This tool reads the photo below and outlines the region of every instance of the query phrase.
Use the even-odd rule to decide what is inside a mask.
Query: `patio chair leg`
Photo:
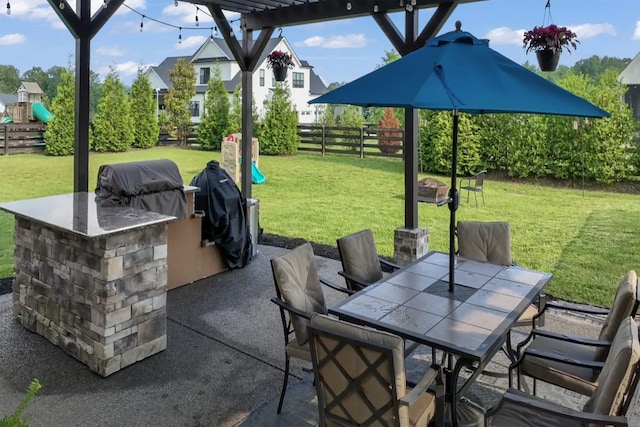
[[[485,206],[484,193],[482,190],[481,194],[482,196],[483,206]]]
[[[476,205],[477,208],[478,206],[477,193],[478,192],[474,191],[474,197]]]
[[[277,410],[277,414],[280,414],[282,407],[284,398],[286,391],[288,381],[289,369],[289,360],[290,362],[289,356],[286,356],[285,366],[285,370],[283,384]]]
[[[467,203],[469,203],[470,199],[470,190],[467,189]]]

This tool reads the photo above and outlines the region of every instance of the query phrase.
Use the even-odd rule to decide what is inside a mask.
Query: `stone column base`
[[[427,254],[429,250],[429,238],[428,229],[424,228],[406,229],[408,228],[397,228],[394,232],[394,258],[396,263],[400,265],[406,265]]]

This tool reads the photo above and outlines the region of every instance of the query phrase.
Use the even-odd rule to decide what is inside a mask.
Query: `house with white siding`
[[[207,84],[217,65],[220,69],[225,86],[231,97],[237,85],[241,84],[241,71],[231,52],[222,38],[208,38],[193,55],[180,57],[168,57],[157,66],[150,67],[146,72],[150,80],[152,87],[156,88],[156,95],[159,110],[163,108],[163,97],[167,94],[171,84],[169,77],[169,71],[173,69],[179,59],[183,59],[194,66],[196,78],[196,95],[192,98],[191,111],[193,123],[199,123],[202,116]],[[319,106],[307,104],[310,100],[326,92],[327,88],[318,75],[313,71],[313,67],[307,62],[298,58],[290,45],[285,38],[271,38],[267,44],[253,74],[253,97],[259,112],[263,115],[263,103],[273,92],[276,82],[271,69],[267,67],[267,55],[275,50],[280,50],[291,54],[295,65],[293,69],[288,70],[287,79],[284,83],[289,87],[292,102],[297,110],[300,124],[309,124],[315,122]]]

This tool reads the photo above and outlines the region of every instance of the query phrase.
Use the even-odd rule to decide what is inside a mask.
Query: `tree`
[[[46,146],[48,154],[57,156],[74,154],[74,134],[75,112],[75,85],[74,76],[71,66],[67,69],[63,68],[60,74],[60,83],[57,88],[57,94],[53,99],[51,105],[51,111],[55,118],[48,122],[45,133]]]
[[[222,80],[222,74],[220,68],[216,66],[212,75],[208,82],[204,111],[201,121],[197,129],[197,137],[201,147],[207,150],[219,150],[220,148],[222,139],[226,136],[229,128],[229,98],[228,93]]]
[[[47,94],[46,90],[50,84],[50,80],[48,75],[42,68],[38,67],[33,67],[30,69],[23,73],[21,80],[30,82],[34,82],[38,84],[43,91],[44,94]]]
[[[361,108],[353,105],[347,105],[339,116],[338,121],[340,126],[350,128],[349,130],[343,130],[343,133],[347,135],[354,135],[351,137],[344,138],[345,142],[352,144],[348,149],[354,151],[359,150],[360,137],[360,133],[365,121],[361,111]]]
[[[298,114],[291,102],[288,88],[278,82],[271,98],[265,101],[265,115],[263,127],[261,134],[261,153],[269,155],[292,154],[296,152],[300,143],[300,139],[297,128],[298,124]]]
[[[169,75],[172,86],[169,90],[168,94],[165,98],[165,104],[169,117],[171,126],[175,132],[175,136],[182,146],[186,145],[188,135],[190,130],[191,122],[191,114],[190,109],[192,96],[195,96],[195,85],[196,77],[194,68],[191,64],[180,58],[173,69],[169,71]]]
[[[98,74],[90,70],[90,112],[97,113],[97,107],[102,97],[103,91],[103,85],[101,82]]]
[[[132,85],[131,92],[131,114],[133,118],[134,138],[133,147],[140,148],[149,148],[153,147],[157,144],[159,135],[159,126],[157,112],[157,106],[154,94],[154,90],[151,86],[148,76],[144,75],[140,67],[136,78]]]
[[[613,68],[618,74],[631,62],[631,58],[623,58],[623,59],[605,56],[601,59],[597,54],[590,57],[583,59],[577,61],[572,68],[575,72],[587,75],[596,81],[609,69]]]
[[[98,111],[93,120],[92,129],[92,138],[90,142],[91,148],[96,151],[103,152],[120,152],[128,150],[132,146],[134,139],[134,128],[130,105],[124,86],[119,79],[115,69],[111,69],[104,82],[104,91],[103,96],[98,106]]]
[[[242,131],[242,85],[238,84],[234,90],[230,106],[229,123],[227,134],[238,133]],[[252,97],[252,112],[253,134],[259,138],[261,127],[260,118],[257,106],[255,102],[255,97]]]
[[[391,139],[389,138],[397,138],[402,136],[401,132],[378,131],[378,135],[380,138],[378,142],[380,146],[379,148],[382,153],[395,153],[399,150],[398,146],[402,143],[400,141]],[[394,113],[394,108],[386,107],[383,115],[378,124],[378,128],[395,129],[399,128],[400,124]]]
[[[0,93],[15,93],[19,87],[21,82],[19,74],[19,70],[15,67],[11,65],[0,65]]]
[[[62,74],[66,69],[65,67],[57,66],[53,66],[47,70],[48,79],[48,83],[46,88],[42,88],[48,98],[52,100],[56,97],[58,91],[58,87],[62,81]],[[71,67],[71,65],[68,66]]]

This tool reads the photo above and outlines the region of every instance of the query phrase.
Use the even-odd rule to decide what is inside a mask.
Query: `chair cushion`
[[[490,262],[505,265],[512,265],[510,230],[507,222],[481,222],[459,221],[457,227],[459,255],[466,258],[484,262]]]
[[[409,424],[411,426],[425,426],[435,417],[436,405],[435,395],[428,393],[423,393],[419,399],[412,405],[408,408]],[[411,388],[407,388],[407,392],[411,392]]]
[[[383,275],[376,249],[374,238],[371,230],[367,229],[339,239],[337,241],[342,263],[343,269],[346,273],[370,284],[382,279]]]
[[[638,340],[638,327],[632,317],[627,317],[622,322],[618,331],[615,336],[608,356],[598,381],[598,386],[584,406],[584,411],[602,414],[615,415],[620,415],[621,408],[625,397],[629,391],[630,385],[640,357],[640,344]]]
[[[575,366],[563,363],[526,355],[522,362],[521,369],[523,374],[586,395],[592,395],[597,385],[593,369]],[[533,341],[527,349],[533,349],[560,356],[581,360],[594,360],[595,352],[594,347],[571,343],[561,340],[538,336]]]
[[[532,326],[533,318],[539,311],[537,305],[532,304],[527,307],[524,313],[520,316],[514,325],[515,327],[522,326]]]
[[[318,277],[314,254],[311,246],[308,242],[271,261],[274,279],[284,301],[295,308],[307,313],[327,313],[326,305]],[[308,320],[297,315],[291,314],[292,321],[296,338],[300,345],[306,344],[308,340],[307,328]]]
[[[391,351],[392,359],[378,366],[377,371],[382,380],[395,381],[397,396],[390,396],[391,389],[385,386],[385,382],[371,377],[365,380],[362,385],[366,393],[367,399],[377,408],[382,407],[388,403],[390,399],[406,395],[406,380],[404,368],[404,341],[396,335],[366,327],[345,322],[324,315],[313,315],[310,325],[327,330],[345,337],[368,343]],[[347,371],[350,376],[355,377],[366,369],[367,365],[351,346],[345,346],[335,356],[342,368]],[[343,371],[332,363],[324,363],[322,367],[322,378],[330,387],[334,394],[338,394],[350,385],[351,381],[346,378]],[[342,400],[342,405],[349,411],[350,415],[358,418],[357,422],[361,423],[371,415],[371,410],[360,398],[352,394]],[[402,406],[399,409],[399,425],[404,426],[408,425],[410,418],[408,407]],[[376,351],[360,348],[369,362],[376,360],[380,353]],[[332,349],[337,345],[336,341],[322,337],[323,342]],[[345,417],[339,404],[330,411],[335,415]],[[324,390],[324,397],[325,403],[333,401],[333,397]],[[316,350],[321,358],[326,353],[321,346],[316,345]],[[389,422],[394,415],[391,407],[384,418]],[[422,418],[422,413],[426,411],[416,409],[414,415],[418,419]],[[389,363],[393,364],[394,378],[389,378]],[[418,402],[429,403],[421,398]]]
[[[517,405],[511,402],[504,402],[497,413],[492,419],[490,425],[493,427],[538,427],[542,426],[549,427],[584,427],[581,421],[562,418],[522,405]]]
[[[635,271],[631,270],[625,276],[618,286],[613,304],[606,318],[599,335],[600,340],[612,341],[622,321],[627,317],[631,316],[636,300],[637,276]],[[603,361],[606,359],[609,349],[605,348],[598,350],[596,354],[596,360]]]
[[[311,356],[310,349],[308,341],[305,345],[300,345],[295,337],[293,340],[289,342],[285,348],[285,351],[288,356],[307,361],[311,363]]]

